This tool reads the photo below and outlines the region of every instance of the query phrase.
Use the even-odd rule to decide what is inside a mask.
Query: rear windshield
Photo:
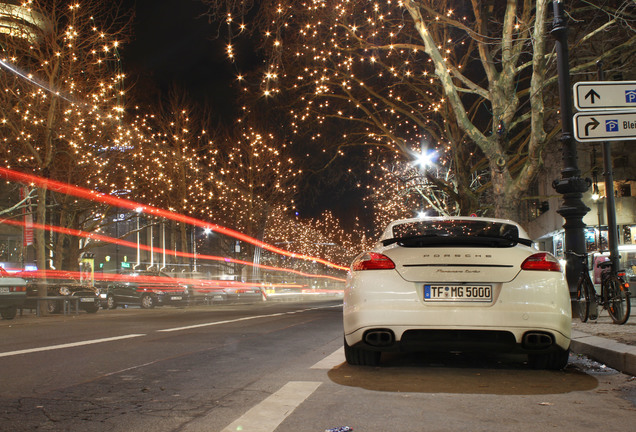
[[[383,240],[385,245],[396,243],[408,247],[419,247],[433,245],[459,245],[464,246],[468,245],[502,247],[511,247],[518,243],[529,244],[529,240],[519,238],[519,231],[516,225],[506,223],[477,220],[433,220],[404,223],[393,227],[393,239]]]

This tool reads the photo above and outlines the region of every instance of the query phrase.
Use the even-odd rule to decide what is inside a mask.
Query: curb
[[[623,344],[610,339],[604,338],[573,330],[570,348],[572,352],[585,355],[612,368],[629,375],[636,376],[636,346]]]

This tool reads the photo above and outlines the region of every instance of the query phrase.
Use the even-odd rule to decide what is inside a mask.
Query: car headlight
[[[59,294],[65,296],[67,296],[71,294],[71,292],[69,288],[65,286],[63,286],[59,288]]]

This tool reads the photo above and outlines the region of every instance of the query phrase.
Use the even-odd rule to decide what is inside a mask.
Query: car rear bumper
[[[384,351],[405,351],[435,349],[449,350],[470,347],[498,348],[530,352],[569,348],[571,335],[571,309],[569,291],[560,273],[546,272],[544,279],[538,279],[536,274],[520,275],[514,282],[493,284],[493,297],[490,303],[455,302],[429,302],[424,300],[421,283],[408,283],[391,272],[377,271],[349,281],[345,294],[343,321],[346,341],[349,346],[357,346]]]
[[[73,297],[79,298],[78,304],[80,308],[85,309],[90,309],[99,308],[101,301],[100,297],[94,294],[86,295],[78,294],[80,295],[74,294]]]
[[[158,305],[180,305],[187,304],[188,300],[188,296],[184,293],[178,293],[170,294],[166,293],[166,294],[156,296]]]
[[[512,328],[508,327],[454,326],[384,326],[367,326],[345,335],[347,345],[362,347],[366,349],[382,351],[433,351],[437,350],[448,351],[459,350],[514,351],[530,353],[550,351],[556,349],[567,350],[570,345],[570,336],[557,329],[536,327],[524,327]]]
[[[12,307],[17,307],[22,306],[26,299],[26,293],[16,293],[14,294],[0,294],[0,309]]]

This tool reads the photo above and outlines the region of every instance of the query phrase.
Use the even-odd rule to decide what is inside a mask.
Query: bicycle
[[[590,276],[588,262],[588,254],[579,254],[568,250],[567,254],[581,258],[582,270],[581,275],[577,284],[576,299],[576,306],[581,322],[585,322],[589,319],[596,319],[598,316],[598,307],[606,309],[615,324],[624,324],[629,319],[631,307],[629,289],[629,284],[624,281],[625,272],[620,270],[614,272],[612,261],[607,261],[599,263],[596,267],[601,268],[601,295],[597,294],[596,290]]]

